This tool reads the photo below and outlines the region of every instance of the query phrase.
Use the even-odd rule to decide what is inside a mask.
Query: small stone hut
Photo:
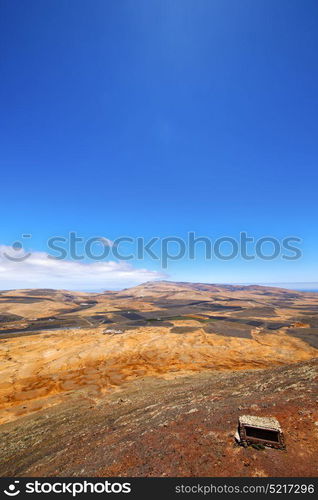
[[[244,415],[239,417],[238,435],[240,443],[249,445],[252,444],[259,444],[279,449],[284,449],[285,445],[283,433],[278,420],[274,417],[263,417]]]

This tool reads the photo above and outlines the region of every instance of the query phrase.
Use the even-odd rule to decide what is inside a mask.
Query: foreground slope
[[[97,400],[89,397],[80,399],[70,397],[61,404],[22,418],[17,421],[0,426],[0,475],[51,476],[269,476],[315,476],[318,468],[318,409],[317,400],[318,364],[317,359],[297,364],[266,370],[252,370],[245,372],[203,372],[167,381],[159,378],[146,377],[124,384],[120,389]],[[287,446],[286,451],[269,449],[259,450],[235,446],[234,437],[238,417],[242,414],[277,417],[284,431]]]

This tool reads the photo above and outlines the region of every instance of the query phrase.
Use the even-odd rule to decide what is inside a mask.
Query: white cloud
[[[49,257],[46,253],[38,252],[34,252],[24,260],[18,261],[11,260],[10,257],[15,259],[23,256],[23,254],[12,250],[12,247],[6,246],[0,246],[0,289],[25,288],[51,288],[77,290],[117,289],[135,285],[150,280],[161,279],[166,276],[156,271],[135,268],[126,262],[102,261],[88,263],[66,260],[57,260]]]

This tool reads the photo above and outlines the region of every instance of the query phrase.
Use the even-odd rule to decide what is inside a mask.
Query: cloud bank
[[[34,252],[29,257],[24,260],[18,261],[10,260],[10,257],[16,259],[23,255],[13,251],[11,246],[0,246],[0,289],[31,288],[51,288],[75,290],[84,290],[117,289],[136,285],[146,281],[165,278],[164,274],[146,269],[138,269],[125,262],[105,261],[88,263],[66,260],[56,260],[48,257],[47,253],[41,252]]]

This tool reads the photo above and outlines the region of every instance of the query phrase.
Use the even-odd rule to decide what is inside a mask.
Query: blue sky
[[[0,288],[20,286],[46,286],[52,282],[43,270],[48,238],[75,231],[84,238],[103,236],[113,240],[124,235],[143,238],[174,236],[185,238],[189,231],[215,239],[222,236],[237,237],[242,230],[257,238],[270,235],[279,239],[292,235],[302,238],[303,257],[297,261],[261,260],[205,261],[202,251],[193,262],[185,258],[171,263],[164,272],[168,279],[217,282],[318,282],[317,259],[318,62],[317,1],[309,0],[166,0],[59,0],[0,0],[1,80],[0,152],[2,221],[0,244],[6,249],[23,234],[32,234],[26,245],[42,263],[25,271],[26,263],[13,265],[0,256]],[[121,265],[110,258],[106,263],[105,286],[122,286],[162,276],[161,262],[146,258]],[[55,269],[54,287],[93,288],[95,279],[86,280],[95,263],[85,259],[78,282],[71,277],[79,271],[73,268]]]

